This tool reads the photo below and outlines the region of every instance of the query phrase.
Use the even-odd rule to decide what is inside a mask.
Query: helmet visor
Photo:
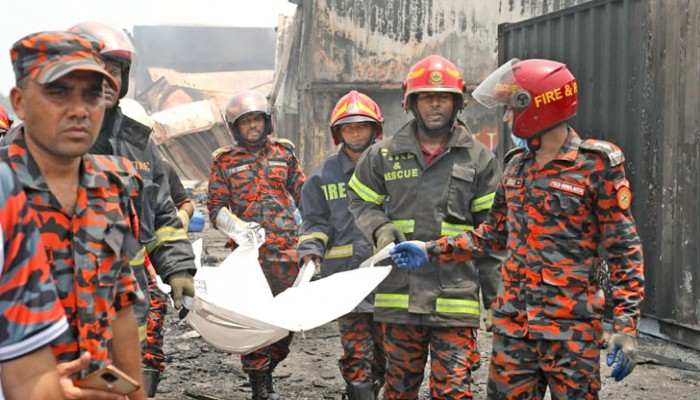
[[[342,118],[335,122],[332,126],[335,127],[339,125],[357,122],[368,122],[375,123],[376,125],[377,121],[376,120],[370,117],[362,115],[354,115]]]
[[[500,105],[502,106],[517,107],[520,105],[514,103],[514,95],[522,90],[513,74],[513,66],[521,60],[514,58],[505,63],[495,71],[490,74],[472,93],[472,97],[487,108],[492,108]]]

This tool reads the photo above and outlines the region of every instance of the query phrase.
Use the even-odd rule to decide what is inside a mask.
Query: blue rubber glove
[[[389,253],[399,268],[414,269],[418,268],[428,262],[426,243],[421,241],[407,241],[409,242],[398,243]]]
[[[632,372],[636,365],[637,361],[637,346],[636,339],[632,336],[621,333],[616,333],[611,336],[610,341],[611,349],[607,356],[607,364],[609,367],[613,367],[611,374],[612,378],[619,382]]]
[[[201,232],[203,229],[205,224],[205,220],[202,214],[197,210],[195,210],[195,211],[191,219],[190,219],[188,228],[188,232]]]

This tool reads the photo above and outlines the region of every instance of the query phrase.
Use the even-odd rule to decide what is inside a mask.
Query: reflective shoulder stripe
[[[357,177],[354,173],[348,185],[357,193],[359,197],[363,199],[364,201],[373,203],[381,206],[383,202],[386,197],[375,192],[365,185],[361,183]]]
[[[319,232],[311,232],[311,233],[304,235],[299,236],[298,240],[298,244],[308,240],[314,239],[318,239],[322,241],[324,246],[326,246],[328,242],[329,238],[328,237],[325,233]]]
[[[443,221],[441,225],[441,236],[454,236],[458,235],[464,231],[473,230],[474,228],[473,226],[464,224],[454,224]]]
[[[151,251],[161,244],[165,242],[172,241],[179,241],[184,240],[188,241],[188,238],[183,228],[168,227],[164,227],[159,229],[155,232],[156,236],[156,240],[148,244],[146,248],[147,253]]]
[[[352,243],[347,245],[331,247],[324,255],[324,259],[332,259],[347,258],[353,256],[353,247]]]
[[[392,220],[392,223],[398,227],[403,233],[412,233],[414,232],[415,220]]]
[[[436,298],[436,311],[442,313],[469,314],[478,316],[480,313],[480,305],[479,301],[463,299],[458,299]]]
[[[409,294],[397,294],[377,293],[375,296],[374,306],[377,308],[397,308],[408,309],[409,303]]]
[[[493,203],[495,196],[495,192],[491,193],[473,200],[471,206],[471,212],[478,212],[490,209]]]

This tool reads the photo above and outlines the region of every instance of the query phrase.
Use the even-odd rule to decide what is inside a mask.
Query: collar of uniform
[[[152,129],[145,125],[123,114],[120,108],[117,108],[119,117],[116,122],[117,127],[116,136],[132,144],[142,151],[145,151],[152,131]]]
[[[575,161],[578,155],[579,150],[579,146],[581,142],[579,135],[575,132],[573,128],[568,127],[568,134],[555,159],[564,161],[573,162]]]
[[[35,160],[27,148],[23,130],[17,132],[17,134],[10,144],[8,151],[8,156],[19,181],[25,186],[37,190],[46,191],[50,190]],[[82,156],[81,163],[81,179],[80,186],[88,188],[99,187],[109,187],[109,181],[105,174],[92,168],[85,158],[90,155]]]
[[[342,147],[338,153],[338,158],[342,169],[345,174],[349,174],[353,172],[356,166],[355,164],[349,156],[345,151]]]
[[[388,149],[390,155],[410,153],[417,155],[421,152],[417,137],[417,123],[415,119],[406,124],[394,135]],[[474,143],[471,134],[462,122],[459,120],[454,129],[450,132],[448,140],[444,148],[443,152],[452,147],[473,147]]]
[[[254,154],[244,146],[237,143],[236,143],[234,147],[234,152],[238,154]],[[260,154],[269,147],[271,142],[270,141],[269,136],[265,137],[264,141],[258,152],[258,154]]]

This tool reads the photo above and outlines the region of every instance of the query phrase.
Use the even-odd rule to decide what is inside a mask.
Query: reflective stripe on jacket
[[[457,125],[450,135],[443,151],[427,166],[416,135],[416,121],[411,121],[392,137],[374,145],[363,155],[349,184],[350,209],[364,235],[371,240],[376,229],[387,222],[392,222],[400,228],[409,240],[431,240],[446,235],[455,235],[466,229],[471,229],[485,220],[501,176],[500,164],[493,153],[473,138],[464,125]],[[433,326],[479,326],[479,287],[487,307],[494,301],[499,280],[500,256],[492,255],[461,263],[429,264],[412,271],[395,268],[378,288],[375,300],[375,319],[384,322],[419,324]]]
[[[352,176],[355,166],[353,162],[342,148],[338,153],[329,157],[309,175],[302,189],[300,207],[303,221],[298,243],[298,251],[300,263],[305,255],[317,255],[323,260],[321,270],[324,277],[339,272],[358,268],[361,263],[372,255],[372,245],[364,236],[355,223],[354,219],[348,208],[347,184]],[[374,295],[370,295],[355,308],[354,312],[372,312]]]
[[[162,156],[155,143],[149,137],[151,130],[146,126],[120,113],[121,118],[116,118],[112,135],[109,140],[114,154],[129,159],[143,180],[143,188],[137,200],[137,213],[140,219],[139,240],[145,247],[156,271],[165,282],[172,273],[187,270],[194,276],[196,269],[194,262],[194,253],[170,195],[170,189],[162,162]],[[141,267],[143,264],[143,252],[139,258]],[[132,261],[132,266],[136,266]]]

